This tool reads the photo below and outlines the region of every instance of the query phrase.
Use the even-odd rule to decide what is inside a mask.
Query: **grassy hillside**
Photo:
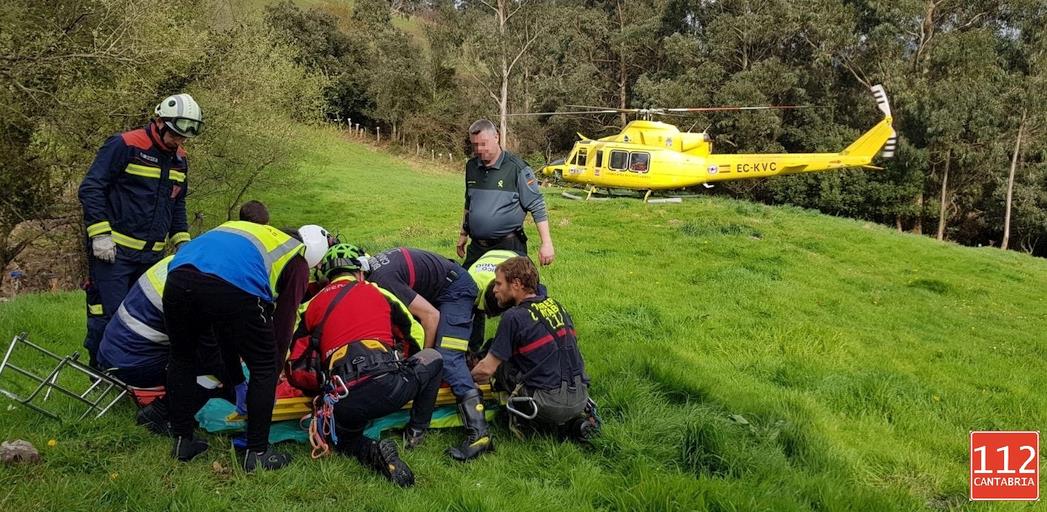
[[[419,452],[406,455],[419,481],[414,489],[400,491],[348,458],[333,457],[311,462],[305,446],[291,447],[297,461],[285,471],[247,475],[214,470],[212,464],[233,465],[224,436],[211,436],[212,451],[200,461],[182,465],[168,458],[169,443],[132,425],[130,403],[100,420],[58,424],[19,408],[0,407],[0,437],[30,439],[44,454],[42,465],[0,468],[0,510],[219,509],[266,510],[310,509],[413,510],[1032,510],[1041,504],[967,504],[967,432],[982,429],[1046,430],[1047,424],[1047,261],[998,250],[965,248],[789,207],[774,208],[715,198],[694,199],[678,205],[646,205],[634,200],[583,203],[565,200],[552,188],[546,192],[558,260],[542,274],[551,291],[573,314],[606,429],[591,449],[544,439],[528,442],[513,440],[502,423],[495,427],[498,452],[463,466],[441,453],[461,436],[459,430],[437,432]],[[373,251],[405,243],[451,256],[461,210],[461,175],[406,162],[319,130],[311,135],[313,149],[302,157],[301,185],[265,194],[275,225],[318,222]],[[83,337],[81,293],[25,296],[0,306],[0,339],[25,329],[61,352],[75,351]]]

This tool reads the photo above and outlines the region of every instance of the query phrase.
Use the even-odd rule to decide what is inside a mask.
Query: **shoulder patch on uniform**
[[[152,142],[145,130],[146,129],[140,128],[135,130],[124,132],[121,136],[125,144],[141,149],[146,150],[150,149],[152,146]]]
[[[538,182],[533,171],[530,167],[527,167],[524,172],[524,176],[526,180],[526,184],[527,188],[533,192],[538,193],[539,191],[539,187]]]

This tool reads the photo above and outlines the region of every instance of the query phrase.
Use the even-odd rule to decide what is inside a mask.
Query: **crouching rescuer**
[[[444,377],[456,397],[460,417],[468,435],[460,445],[451,447],[447,452],[455,460],[468,461],[495,448],[487,426],[482,395],[470,375],[466,360],[472,321],[472,309],[476,300],[477,290],[476,284],[466,270],[456,263],[437,254],[417,249],[402,247],[384,251],[369,259],[368,279],[392,293],[419,319],[423,327],[426,348],[435,347],[444,358]],[[422,433],[409,430],[405,434],[405,444],[410,448],[422,442]]]
[[[170,343],[167,382],[171,431],[175,438],[172,455],[180,461],[189,461],[208,449],[207,442],[194,436],[193,399],[196,375],[196,356],[203,337],[213,332],[224,355],[239,355],[251,374],[246,396],[247,412],[247,448],[239,457],[245,470],[278,469],[290,463],[290,456],[272,449],[268,442],[280,364],[291,340],[296,309],[307,288],[309,268],[319,262],[327,245],[326,237],[300,233],[305,243],[275,228],[244,221],[231,221],[223,224],[186,244],[171,261],[162,297],[162,307]]]
[[[470,372],[477,383],[492,380],[496,388],[510,392],[507,407],[511,413],[510,427],[519,434],[518,423],[523,420],[538,430],[554,431],[564,437],[585,441],[597,433],[600,426],[595,404],[588,396],[589,382],[578,346],[573,323],[569,314],[558,302],[539,292],[537,268],[527,257],[513,257],[496,266],[493,291],[500,306],[510,308],[503,313],[496,335],[487,354]]]
[[[310,431],[315,457],[326,454],[328,438],[340,453],[354,456],[364,465],[373,469],[399,486],[413,486],[414,476],[407,464],[400,459],[395,443],[389,439],[377,441],[363,435],[367,422],[400,410],[407,402],[413,400],[407,431],[421,437],[429,427],[440,385],[443,362],[440,353],[431,348],[422,350],[406,360],[394,347],[393,324],[404,332],[409,331],[411,321],[401,309],[394,307],[375,285],[364,281],[368,260],[363,251],[351,244],[337,244],[328,251],[319,267],[330,283],[309,302],[299,327],[299,335],[293,343],[287,371],[291,383],[308,391],[321,393],[314,400],[314,418]],[[310,365],[316,368],[314,372],[299,370]]]

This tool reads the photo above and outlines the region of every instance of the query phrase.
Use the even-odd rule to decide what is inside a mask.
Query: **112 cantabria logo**
[[[976,501],[1033,501],[1039,499],[1039,431],[976,431],[970,433],[970,499]]]

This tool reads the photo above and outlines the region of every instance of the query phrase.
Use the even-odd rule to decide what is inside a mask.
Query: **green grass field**
[[[466,465],[453,462],[442,451],[461,437],[457,429],[436,432],[419,452],[405,455],[418,480],[416,488],[401,491],[352,460],[336,456],[313,462],[305,446],[291,446],[296,461],[284,471],[248,475],[213,468],[234,465],[226,437],[210,436],[212,451],[190,464],[168,458],[169,442],[132,425],[133,405],[127,403],[100,420],[57,423],[0,400],[0,439],[25,438],[42,450],[42,464],[0,467],[0,510],[716,510],[1044,510],[1042,503],[970,503],[967,499],[967,444],[969,430],[1043,430],[1047,423],[1047,261],[993,249],[966,248],[896,232],[884,227],[789,207],[771,207],[717,198],[691,199],[682,204],[646,205],[631,199],[585,203],[562,199],[557,188],[546,191],[558,259],[541,277],[572,313],[606,426],[590,449],[546,439],[523,442],[512,439],[503,422],[494,427],[498,451]],[[301,185],[261,195],[271,206],[274,225],[321,224],[374,251],[405,243],[451,256],[462,204],[462,176],[344,141],[332,132],[303,129],[312,149],[302,156]],[[24,296],[0,306],[0,337],[5,342],[22,329],[64,354],[77,349],[84,335],[82,293]]]

